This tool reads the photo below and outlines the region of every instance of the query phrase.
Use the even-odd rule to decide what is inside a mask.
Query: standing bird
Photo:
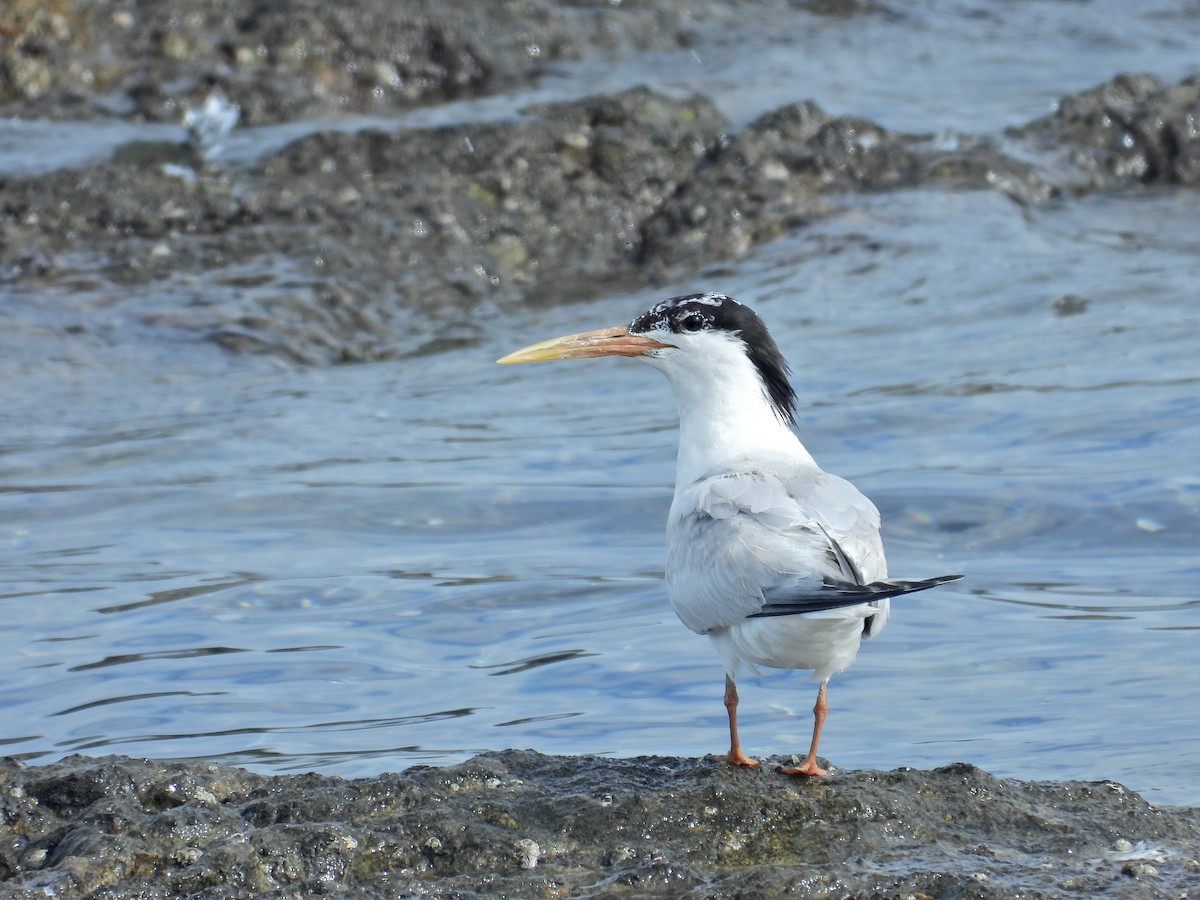
[[[827,711],[827,681],[855,660],[862,636],[873,637],[886,623],[892,596],[923,590],[962,577],[951,575],[917,581],[888,581],[876,507],[850,483],[820,469],[793,431],[796,398],[784,358],[756,312],[719,292],[669,298],[636,318],[630,325],[573,334],[526,347],[498,360],[503,363],[609,356],[637,357],[665,373],[678,402],[680,431],[675,490],[668,521],[666,580],[671,604],[685,627],[710,637],[724,663],[730,750],[716,759],[742,767],[758,764],[743,753],[738,734],[736,676],[743,664],[812,670],[819,684],[810,749],[801,765],[779,770],[790,775],[825,776],[817,761],[818,743]]]

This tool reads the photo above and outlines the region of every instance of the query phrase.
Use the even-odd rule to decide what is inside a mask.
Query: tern
[[[674,390],[679,412],[679,442],[675,489],[667,526],[666,584],[673,609],[686,627],[711,639],[724,663],[730,750],[715,759],[742,767],[758,765],[743,752],[738,734],[736,677],[744,666],[810,669],[818,686],[810,748],[800,765],[780,768],[787,775],[824,776],[816,755],[827,710],[827,682],[855,660],[862,638],[876,636],[888,619],[891,597],[931,588],[962,577],[953,574],[920,580],[888,580],[877,508],[849,482],[822,470],[794,432],[797,399],[784,357],[757,313],[723,293],[700,293],[667,299],[635,318],[631,324],[568,335],[525,347],[498,360],[505,363],[612,356],[637,358],[664,372]]]

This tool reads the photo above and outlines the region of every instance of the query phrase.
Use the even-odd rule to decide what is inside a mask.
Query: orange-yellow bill
[[[503,357],[496,362],[504,364],[564,359],[616,356],[635,357],[657,349],[673,346],[641,335],[630,334],[626,325],[567,335],[528,346]]]

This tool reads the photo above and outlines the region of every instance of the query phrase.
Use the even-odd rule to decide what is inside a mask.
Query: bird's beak
[[[630,334],[627,325],[572,334],[531,345],[504,356],[496,362],[503,364],[608,356],[620,356],[633,357],[643,355],[655,350],[674,346],[641,335]]]

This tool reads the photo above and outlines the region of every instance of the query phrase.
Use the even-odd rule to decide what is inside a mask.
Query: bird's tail
[[[864,600],[878,599],[922,591],[944,584],[960,580],[963,574],[948,574],[920,580],[893,580],[873,582],[865,585],[840,583],[833,586],[838,593],[853,595],[870,594]]]
[[[751,614],[749,618],[795,615],[829,610],[865,604],[891,597],[921,591],[961,579],[960,573],[918,580],[901,580],[879,581],[863,584],[828,578],[817,589],[780,596],[770,596],[758,612]]]

